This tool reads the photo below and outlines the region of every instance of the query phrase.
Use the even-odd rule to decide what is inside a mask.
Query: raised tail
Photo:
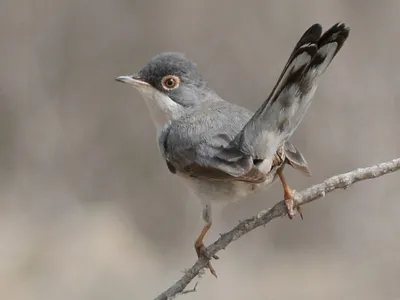
[[[236,140],[242,152],[257,158],[266,158],[274,155],[280,145],[291,136],[304,116],[310,104],[318,84],[319,78],[325,71],[348,37],[350,29],[342,23],[337,23],[323,34],[321,25],[315,24],[305,32],[296,45],[284,69],[271,93],[268,98],[256,112],[251,119],[244,127]]]

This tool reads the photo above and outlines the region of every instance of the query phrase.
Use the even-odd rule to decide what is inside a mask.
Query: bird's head
[[[195,63],[188,59],[181,53],[166,52],[153,57],[139,72],[132,75],[120,76],[116,78],[117,81],[130,84],[140,92],[149,108],[153,119],[157,126],[162,125],[167,121],[178,117],[186,110],[203,104],[210,101],[215,101],[218,97],[207,85],[205,81],[198,71]]]

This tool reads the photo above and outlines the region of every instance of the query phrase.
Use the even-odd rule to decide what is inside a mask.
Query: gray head
[[[188,59],[181,53],[166,52],[153,57],[139,72],[132,75],[116,77],[116,80],[122,82],[131,84],[141,93],[149,108],[152,117],[157,126],[163,125],[168,120],[178,117],[184,110],[196,107],[210,101],[216,101],[218,97],[207,85],[207,83],[199,73],[195,63]]]

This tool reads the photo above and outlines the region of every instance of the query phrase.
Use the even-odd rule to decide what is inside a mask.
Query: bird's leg
[[[205,246],[203,242],[203,240],[206,234],[211,227],[211,223],[209,223],[204,226],[199,236],[195,242],[195,249],[198,257],[204,256],[209,260],[211,259],[210,255],[209,255]],[[208,262],[206,267],[210,270],[211,274],[217,277],[216,271],[215,270],[212,266],[210,262]],[[212,257],[218,259],[217,255]]]
[[[205,256],[209,261],[211,258],[205,246],[203,241],[206,234],[209,230],[211,227],[212,222],[211,221],[211,207],[208,203],[204,208],[202,216],[206,224],[203,228],[200,234],[196,240],[194,246],[198,257]],[[211,274],[217,277],[217,275],[215,271],[210,262],[208,262],[206,267],[210,270]],[[219,257],[213,254],[212,258],[217,259],[219,259]]]
[[[283,174],[283,170],[282,168],[277,170],[278,175],[281,181],[284,191],[284,198],[285,202],[288,212],[288,216],[291,220],[293,218],[294,214],[293,208],[294,204],[293,197],[295,192],[296,191],[291,189],[287,183],[285,178]],[[297,210],[301,218],[302,220],[303,218],[301,209],[298,205]]]

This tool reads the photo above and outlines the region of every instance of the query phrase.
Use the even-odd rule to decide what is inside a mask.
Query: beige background
[[[157,150],[154,130],[144,103],[136,91],[113,81],[115,76],[137,71],[154,55],[163,51],[181,51],[197,62],[202,73],[224,98],[253,110],[257,109],[274,84],[292,48],[305,29],[313,23],[320,22],[327,27],[338,21],[346,21],[352,29],[349,39],[325,75],[308,113],[292,139],[305,155],[313,172],[313,178],[307,178],[289,168],[286,172],[292,186],[299,190],[334,174],[388,160],[399,155],[400,75],[399,46],[400,2],[375,0],[238,1],[28,0],[1,0],[0,8],[0,299],[151,299],[182,275],[181,271],[196,261],[192,242],[203,224],[200,218],[200,204],[175,176],[170,175]],[[400,233],[398,184],[400,177],[399,173],[330,194],[326,199],[304,207],[305,221],[280,219],[247,235],[222,252],[220,261],[214,263],[219,275],[218,281],[207,274],[200,282],[197,293],[188,295],[184,299],[308,299],[400,299]],[[217,209],[214,214],[214,227],[207,239],[208,243],[243,219],[271,206],[283,197],[281,187],[277,184],[267,191],[240,203]]]

